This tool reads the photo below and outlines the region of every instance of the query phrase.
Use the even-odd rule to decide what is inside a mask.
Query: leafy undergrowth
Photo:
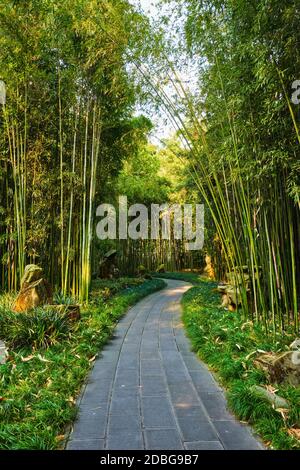
[[[14,314],[16,320],[7,325],[8,316],[12,321],[9,310],[12,299],[7,296],[0,297],[0,338],[7,340],[9,345],[18,344],[19,346],[9,350],[9,361],[0,367],[0,449],[55,449],[63,446],[65,426],[74,419],[76,414],[75,402],[95,357],[110,337],[118,320],[130,306],[151,293],[163,288],[166,284],[161,280],[144,281],[132,279],[125,280],[98,282],[93,293],[94,300],[82,312],[82,317],[80,321],[71,325],[66,323],[66,319],[53,316],[51,324],[51,312],[46,315],[43,309],[37,309],[31,317],[26,320],[24,315]],[[96,295],[100,285],[111,290],[115,295],[104,301],[105,296]],[[26,332],[29,338],[25,342]],[[15,337],[20,338],[16,344]],[[17,325],[19,319],[21,327]]]
[[[97,301],[106,300],[114,295],[121,290],[127,289],[131,289],[141,285],[145,282],[143,278],[129,278],[123,277],[121,278],[112,280],[100,279],[93,281],[93,286],[91,294],[92,300]]]
[[[268,386],[266,375],[254,367],[253,362],[259,351],[284,351],[294,338],[293,334],[277,335],[270,337],[266,336],[263,329],[259,326],[243,320],[239,312],[231,313],[220,306],[220,296],[215,290],[216,284],[200,277],[192,281],[190,276],[180,273],[173,273],[171,278],[193,282],[196,285],[183,296],[183,320],[195,350],[201,358],[215,372],[220,382],[227,391],[228,404],[230,408],[240,420],[249,422],[268,444],[275,449],[300,449],[300,441],[293,438],[292,433],[296,434],[300,427],[300,389],[285,385],[279,385],[277,394],[288,400],[291,407],[288,413],[284,410],[274,410],[271,405],[252,392],[251,387],[255,384],[263,386]],[[167,272],[163,277],[169,277]]]
[[[166,272],[164,273],[156,273],[154,274],[156,278],[165,278],[169,279],[180,280],[194,284],[196,284],[200,282],[204,279],[199,273],[191,272]]]

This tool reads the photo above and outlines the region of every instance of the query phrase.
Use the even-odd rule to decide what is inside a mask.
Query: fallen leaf
[[[298,428],[290,428],[292,429],[288,429],[288,431],[289,435],[299,440],[300,440],[300,429]]]
[[[39,353],[37,356],[37,357],[40,361],[48,363],[54,362],[49,360],[48,360],[40,355]]]
[[[246,360],[250,360],[249,359],[258,352],[257,351],[256,349],[255,351],[253,351],[249,354],[246,356]]]
[[[90,362],[96,361],[95,360],[97,356],[98,355],[94,355],[93,357],[89,359],[89,363]]]
[[[285,422],[288,417],[289,411],[288,409],[280,408],[274,408],[275,410],[276,411],[281,414],[282,417]]]
[[[47,387],[50,387],[52,383],[52,380],[49,378],[48,377],[46,384]]]
[[[59,441],[59,442],[64,440],[65,439],[65,435],[58,435],[57,437],[56,435],[56,440]]]
[[[279,390],[270,385],[266,385],[265,387],[270,393],[274,394]]]
[[[30,355],[26,357],[25,358],[21,356],[21,358],[22,362],[27,362],[31,360],[35,357],[34,355]]]

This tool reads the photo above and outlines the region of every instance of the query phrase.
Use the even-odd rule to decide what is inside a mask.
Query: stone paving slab
[[[188,450],[199,450],[197,451],[206,450],[214,450],[212,451],[219,450],[224,450],[224,448],[220,442],[218,441],[200,441],[198,442],[186,442],[185,445],[185,449]]]
[[[169,280],[167,288],[144,299],[131,309],[120,321],[116,329],[113,340],[107,345],[95,363],[79,401],[79,413],[66,449],[91,450],[137,450],[141,449],[158,450],[220,450],[229,449],[254,450],[263,448],[259,441],[254,437],[249,427],[241,424],[228,411],[225,396],[215,379],[204,364],[200,362],[191,349],[190,343],[185,334],[181,320],[180,298],[191,287],[183,282]]]
[[[104,439],[93,439],[85,440],[73,439],[69,442],[68,446],[68,450],[104,450],[104,447],[105,443]]]
[[[149,429],[145,431],[146,439],[146,448],[153,450],[183,450],[183,445],[182,441],[181,436],[178,429],[174,428],[170,428],[168,429]]]

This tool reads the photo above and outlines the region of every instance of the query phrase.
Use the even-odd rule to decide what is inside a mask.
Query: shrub
[[[12,348],[19,348],[29,346],[35,349],[46,348],[69,336],[71,326],[66,313],[59,312],[55,309],[47,308],[49,309],[37,308],[27,313],[17,314],[1,306],[0,311],[0,337]]]
[[[55,292],[54,297],[53,295],[54,304],[61,305],[73,305],[77,303],[75,299],[73,297],[69,296],[66,295],[61,292]]]

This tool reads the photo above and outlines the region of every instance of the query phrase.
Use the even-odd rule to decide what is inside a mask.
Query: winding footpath
[[[149,296],[130,309],[126,316],[121,319],[115,331],[115,337],[104,349],[101,357],[97,359],[80,399],[78,416],[67,446],[68,450],[135,450],[139,449],[160,450],[216,450],[231,449],[252,450],[263,449],[262,445],[252,434],[250,428],[240,423],[228,412],[223,392],[207,368],[202,364],[191,350],[189,341],[185,335],[181,321],[180,298],[191,286],[183,282],[167,280],[168,286],[164,290]]]

